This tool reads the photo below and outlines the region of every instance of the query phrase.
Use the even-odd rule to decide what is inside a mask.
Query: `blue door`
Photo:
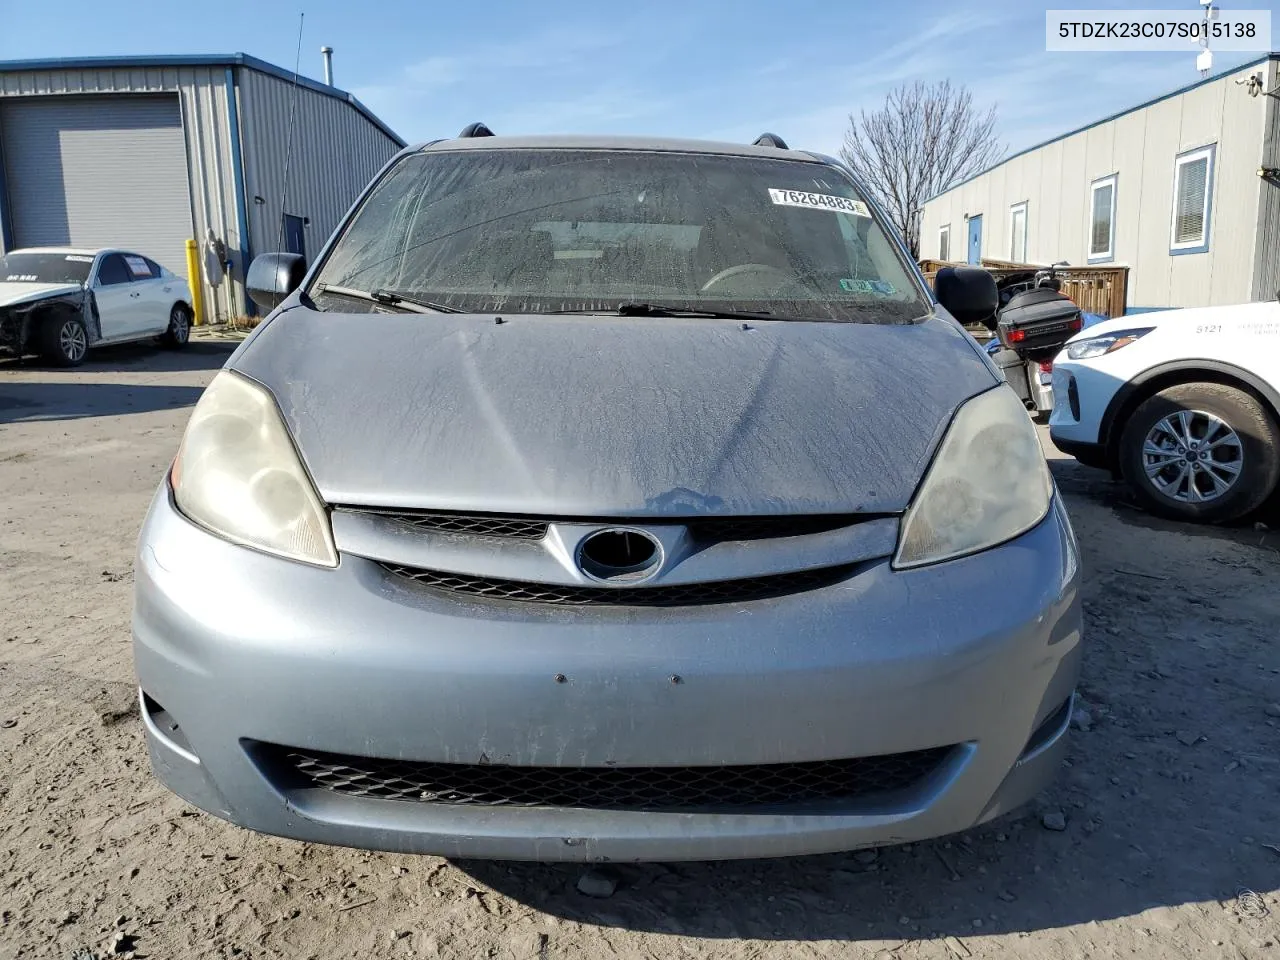
[[[981,259],[982,215],[971,216],[968,222],[968,263],[978,265]]]
[[[306,258],[304,218],[298,216],[283,214],[283,231],[285,252],[299,255]]]

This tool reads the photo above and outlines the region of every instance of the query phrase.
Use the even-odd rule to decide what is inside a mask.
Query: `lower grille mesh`
[[[603,588],[559,585],[493,578],[477,577],[387,563],[382,563],[382,567],[391,573],[444,592],[491,599],[569,605],[656,606],[700,605],[739,602],[771,598],[818,588],[839,582],[852,574],[857,565],[849,564],[812,570],[741,579],[660,586],[627,588]]]
[[[612,810],[693,810],[709,812],[755,807],[778,807],[860,799],[915,786],[940,766],[954,748],[946,747],[874,757],[798,763],[703,767],[590,768],[452,764],[374,759],[262,745],[268,762],[296,785],[319,788],[354,797],[460,805],[530,807],[561,807]]]

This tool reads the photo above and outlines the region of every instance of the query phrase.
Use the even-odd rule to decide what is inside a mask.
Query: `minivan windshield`
[[[864,197],[838,168],[822,163],[760,157],[630,150],[490,148],[424,152],[404,158],[383,177],[346,227],[309,290],[322,309],[352,310],[351,293],[375,294],[382,303],[417,302],[465,312],[546,313],[638,312],[659,317],[664,310],[761,314],[777,318],[899,323],[920,319],[930,311],[894,244],[873,218]]]
[[[94,255],[57,252],[24,252],[16,251],[0,256],[0,282],[81,283],[86,281],[94,259]]]

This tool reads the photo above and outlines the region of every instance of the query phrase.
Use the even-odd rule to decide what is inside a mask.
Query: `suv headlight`
[[[898,549],[892,565],[897,569],[911,568],[971,554],[1009,540],[1037,525],[1048,514],[1053,490],[1052,480],[1034,427],[1024,407],[1010,388],[1003,384],[967,401],[959,408],[903,520]]]
[[[228,540],[282,557],[328,567],[337,567],[338,558],[327,513],[302,465],[273,398],[264,388],[232,372],[218,372],[195,407],[170,474],[176,505],[191,521]]]
[[[1104,355],[1127,346],[1148,333],[1155,328],[1136,328],[1097,336],[1072,342],[1067,345],[1067,356],[1073,360],[1088,359]]]

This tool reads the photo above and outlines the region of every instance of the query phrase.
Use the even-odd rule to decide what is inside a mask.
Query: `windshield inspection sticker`
[[[893,296],[897,291],[896,287],[890,282],[881,280],[869,280],[841,278],[839,282],[842,291],[853,293],[869,293],[884,296]]]
[[[769,188],[768,193],[773,204],[791,206],[816,208],[848,213],[869,219],[871,215],[868,206],[860,200],[834,195],[782,189]]]

